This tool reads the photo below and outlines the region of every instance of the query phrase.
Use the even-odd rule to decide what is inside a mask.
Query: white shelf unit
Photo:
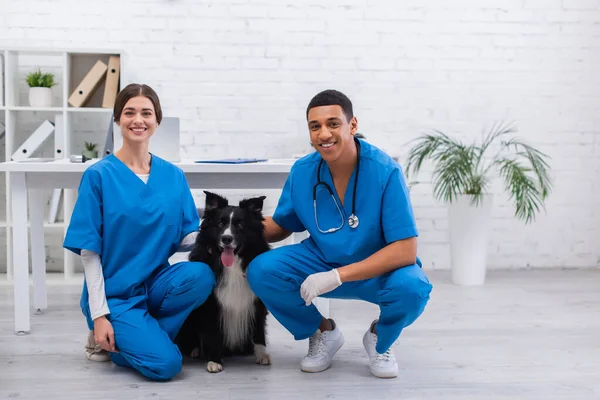
[[[93,141],[97,146],[100,156],[106,140],[106,136],[112,113],[112,108],[102,108],[102,102],[106,80],[102,81],[84,105],[80,107],[74,107],[69,104],[68,100],[72,93],[95,63],[100,59],[108,66],[109,56],[120,56],[119,91],[124,85],[124,51],[112,49],[65,49],[29,48],[1,48],[0,53],[0,121],[5,127],[5,134],[0,136],[0,162],[10,161],[13,153],[42,122],[47,119],[54,123],[57,116],[61,116],[64,124],[56,126],[56,131],[32,157],[57,158],[67,158],[73,154],[80,154],[84,141]],[[55,76],[56,86],[52,88],[53,96],[53,104],[49,107],[40,108],[30,107],[28,99],[28,86],[24,78],[30,72],[34,71],[39,67],[42,72],[52,72]],[[9,282],[12,278],[12,251],[10,210],[10,173],[0,177],[5,184],[5,213],[0,212],[0,227],[6,239],[6,272],[0,271],[0,276],[4,275]],[[51,223],[45,214],[45,233],[65,233],[64,218],[70,215],[76,195],[75,190],[63,190],[59,216],[62,210],[63,219]],[[64,250],[64,266],[61,272],[65,279],[71,278],[74,272],[74,256]],[[56,139],[63,150],[59,153],[55,150]]]

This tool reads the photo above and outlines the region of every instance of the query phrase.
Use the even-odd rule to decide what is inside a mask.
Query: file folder
[[[52,133],[55,128],[53,123],[46,119],[26,140],[12,155],[11,159],[14,161],[20,161],[28,159],[37,150],[41,147],[41,146]]]
[[[70,96],[68,102],[74,107],[79,107],[84,106],[94,92],[106,77],[106,73],[108,68],[106,64],[99,60],[93,66]]]
[[[48,223],[52,224],[57,222],[61,201],[62,189],[58,188],[53,189],[53,193],[50,206],[48,218]]]
[[[229,159],[218,159],[200,160],[196,160],[195,163],[203,163],[224,164],[237,164],[256,163],[268,161],[267,159],[249,158],[233,158]]]
[[[66,157],[65,144],[65,129],[63,115],[61,114],[56,114],[54,124],[54,157],[57,159],[61,159]]]
[[[113,153],[114,149],[114,113],[111,113],[111,117],[110,120],[106,139],[102,155],[101,159]]]
[[[113,108],[116,98],[118,91],[118,87],[120,72],[120,56],[110,56],[109,58],[107,74],[106,75],[106,81],[102,105],[103,108]]]

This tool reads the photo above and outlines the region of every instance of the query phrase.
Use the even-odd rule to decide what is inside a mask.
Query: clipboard
[[[267,159],[251,158],[232,158],[230,159],[218,159],[200,160],[196,160],[195,163],[201,163],[222,164],[239,164],[256,163],[269,161]]]

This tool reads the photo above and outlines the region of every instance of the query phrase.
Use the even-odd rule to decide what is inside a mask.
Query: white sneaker
[[[372,332],[373,327],[377,321],[376,319],[370,326],[363,338],[363,344],[370,359],[370,363],[369,368],[372,375],[381,378],[394,378],[398,376],[398,365],[393,351],[396,341],[385,353],[381,354],[377,353],[376,349],[377,339],[377,335]]]
[[[84,352],[87,359],[91,361],[103,362],[110,361],[110,355],[106,350],[102,349],[100,345],[96,344],[93,331],[90,331],[88,335],[87,343],[86,343]]]
[[[334,321],[330,320],[334,330],[322,332],[319,329],[313,336],[309,338],[309,349],[307,355],[301,360],[301,370],[305,372],[322,372],[330,367],[333,357],[342,346],[344,343],[344,338],[342,333],[336,325]]]

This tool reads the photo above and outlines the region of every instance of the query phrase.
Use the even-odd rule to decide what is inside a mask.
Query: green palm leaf
[[[436,161],[445,156],[449,152],[453,150],[456,151],[461,149],[465,146],[441,132],[435,131],[437,135],[425,135],[424,137],[417,139],[417,143],[409,156],[407,164],[407,177],[412,172],[416,174],[421,169],[423,161],[428,158]]]
[[[442,199],[447,202],[451,202],[459,195],[465,191],[472,174],[472,165],[474,149],[472,147],[456,146],[452,150],[445,153],[441,153],[433,173],[434,179],[434,195]]]
[[[501,123],[498,124],[494,123],[491,128],[486,137],[483,141],[481,148],[481,156],[485,153],[489,147],[499,137],[507,134],[516,132],[516,129],[509,124],[505,126]]]
[[[533,222],[535,215],[543,206],[543,192],[539,189],[536,180],[526,174],[532,170],[523,166],[513,159],[500,159],[495,162],[499,167],[499,173],[504,179],[506,189],[509,194],[511,200],[513,200],[515,205],[515,215],[517,218],[524,219],[526,223]]]
[[[527,159],[537,179],[537,183],[542,190],[542,198],[546,199],[550,192],[551,188],[551,182],[547,172],[549,165],[545,159],[546,155],[515,138],[501,143],[506,150],[513,148],[516,156]]]

